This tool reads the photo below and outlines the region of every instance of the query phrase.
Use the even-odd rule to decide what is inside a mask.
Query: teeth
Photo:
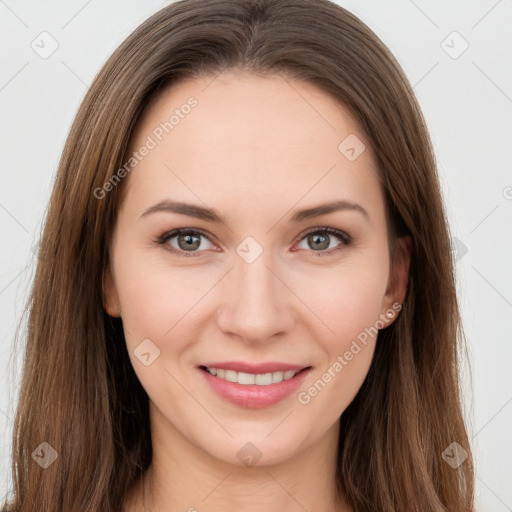
[[[226,370],[225,373],[225,380],[227,380],[231,382],[237,382],[237,372],[236,372],[232,370]]]
[[[272,384],[273,377],[273,373],[267,373],[265,374],[257,374],[255,377],[255,384],[260,385],[267,385]]]
[[[273,372],[272,377],[272,381],[273,383],[277,383],[281,382],[284,378],[284,372]]]
[[[299,371],[290,370],[284,372],[280,371],[262,374],[251,374],[243,372],[235,372],[237,371],[206,367],[207,371],[211,374],[219,378],[244,385],[263,385],[263,386],[277,383],[291,379]]]

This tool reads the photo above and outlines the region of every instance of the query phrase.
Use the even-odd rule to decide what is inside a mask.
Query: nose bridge
[[[281,281],[275,276],[280,273],[276,266],[270,250],[266,250],[253,239],[249,237],[237,247],[237,253],[234,257],[234,266],[233,271],[229,273],[226,285],[226,298],[223,302],[223,309],[219,318],[220,329],[236,334],[248,341],[264,341],[275,334],[285,331],[289,328],[292,315],[290,311],[289,294]]]

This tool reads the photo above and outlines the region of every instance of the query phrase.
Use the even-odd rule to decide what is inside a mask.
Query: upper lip
[[[231,370],[238,372],[242,372],[252,374],[261,374],[277,372],[281,371],[282,372],[293,370],[294,371],[299,371],[309,367],[309,365],[300,365],[276,362],[270,362],[255,364],[251,364],[246,362],[230,361],[223,362],[217,362],[205,363],[199,366],[203,366],[211,368]]]

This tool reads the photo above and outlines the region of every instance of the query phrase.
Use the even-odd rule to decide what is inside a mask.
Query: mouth
[[[295,365],[274,363],[269,363],[257,365],[249,365],[245,363],[229,362],[225,363],[209,363],[197,367],[209,387],[221,398],[237,406],[248,408],[259,408],[268,407],[290,396],[304,381],[306,377],[312,370],[312,366]]]
[[[207,372],[211,375],[224,380],[242,385],[250,385],[267,386],[290,380],[300,373],[311,368],[310,366],[297,370],[276,371],[261,373],[253,373],[238,371],[230,369],[212,367],[208,366],[199,366],[202,370]]]

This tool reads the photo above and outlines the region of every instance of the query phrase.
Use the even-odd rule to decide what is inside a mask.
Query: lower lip
[[[199,368],[200,373],[213,390],[222,398],[235,405],[248,408],[262,408],[271,406],[286,398],[299,388],[312,368],[308,368],[300,372],[290,379],[282,382],[263,386],[261,385],[243,385],[238,383],[234,383],[218,377],[214,376],[207,371]]]

